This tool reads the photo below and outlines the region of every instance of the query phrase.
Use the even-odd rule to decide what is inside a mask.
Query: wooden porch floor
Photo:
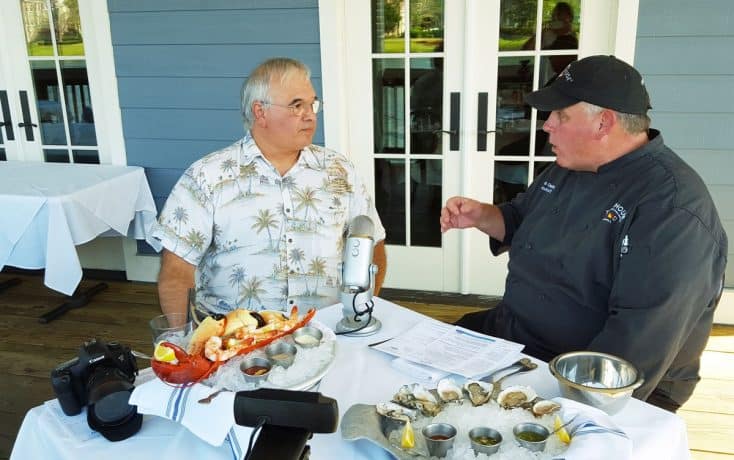
[[[38,324],[37,317],[64,301],[63,296],[43,286],[41,277],[34,275],[21,275],[3,272],[0,276],[0,283],[11,278],[20,277],[23,282],[0,293],[0,359],[4,363],[0,370],[0,459],[7,459],[25,413],[30,409],[54,397],[48,374],[54,366],[75,356],[79,346],[83,341],[95,336],[107,340],[117,339],[137,350],[149,350],[150,342],[147,320],[159,313],[155,284],[107,281],[109,288],[99,294],[85,307],[71,311],[61,318],[49,324]],[[686,420],[692,457],[697,460],[734,460],[734,342],[734,326],[717,326],[712,333],[702,363],[702,380],[693,397],[678,413]],[[416,301],[392,300],[397,303],[438,319],[451,322],[466,313],[479,308],[460,305],[448,305],[444,298]],[[97,282],[86,280],[81,283],[82,288],[93,286]],[[139,365],[144,368],[149,364],[142,360]]]

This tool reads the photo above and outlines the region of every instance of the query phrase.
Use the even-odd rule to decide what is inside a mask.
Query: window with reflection
[[[442,193],[442,148],[444,72],[444,0],[372,0],[373,137],[374,141],[376,205],[387,234],[387,244],[441,247],[441,236],[438,222]]]
[[[500,0],[499,53],[497,79],[497,99],[495,156],[500,157],[495,163],[494,203],[507,201],[527,189],[530,172],[535,177],[550,164],[553,154],[547,142],[548,136],[541,128],[549,113],[535,111],[523,101],[529,92],[552,84],[565,67],[578,58],[580,21],[580,0],[559,1],[553,0]]]
[[[77,0],[20,0],[28,55],[32,58],[29,62],[34,88],[42,145],[54,147],[44,150],[44,157],[51,162],[80,162],[85,163],[94,162],[99,163],[99,158],[93,109],[86,66],[85,49]]]

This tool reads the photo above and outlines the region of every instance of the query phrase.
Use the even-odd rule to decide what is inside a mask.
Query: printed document
[[[457,326],[430,319],[426,319],[399,336],[373,346],[373,348],[409,361],[460,375],[467,378],[478,378],[486,375],[496,369],[507,366],[518,359],[524,346],[520,344],[476,332]]]

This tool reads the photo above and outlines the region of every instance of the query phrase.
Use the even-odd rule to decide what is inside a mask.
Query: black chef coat
[[[526,192],[500,207],[505,220],[506,234],[504,241],[490,240],[491,251],[496,255],[510,248],[509,269],[503,303],[485,320],[486,331],[525,344],[527,353],[548,360],[560,353],[576,350],[590,350],[610,353],[627,359],[644,372],[646,382],[634,395],[643,400],[656,388],[680,404],[687,400],[698,380],[699,360],[711,329],[715,299],[720,289],[726,261],[727,238],[707,188],[696,172],[665,145],[659,132],[651,130],[649,143],[599,168],[597,173],[572,171],[553,164],[538,177]]]

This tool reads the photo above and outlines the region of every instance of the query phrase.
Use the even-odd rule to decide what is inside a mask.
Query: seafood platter
[[[428,389],[417,383],[402,385],[390,400],[371,405],[357,403],[345,413],[341,425],[342,437],[347,440],[366,439],[382,447],[398,459],[434,458],[439,457],[450,459],[553,459],[567,449],[570,439],[559,416],[561,405],[555,401],[542,399],[530,386],[514,385],[500,390],[500,383],[469,380],[462,383],[457,379],[450,377],[439,381],[436,388]],[[448,441],[447,445],[437,454],[436,445]]]
[[[151,364],[154,373],[161,380],[176,387],[201,383],[215,388],[233,391],[250,390],[260,387],[284,388],[295,390],[306,390],[319,382],[333,364],[336,350],[336,337],[333,331],[312,318],[316,311],[312,309],[300,317],[297,307],[293,307],[289,315],[278,311],[253,311],[238,309],[223,315],[213,315],[204,319],[193,332],[179,343],[165,341],[157,344]]]

